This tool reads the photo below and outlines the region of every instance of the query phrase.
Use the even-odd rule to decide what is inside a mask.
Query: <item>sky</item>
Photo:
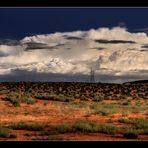
[[[148,8],[0,8],[0,38],[22,39],[24,37],[29,35],[40,34],[45,34],[49,33],[60,32],[80,30],[88,30],[92,28],[107,27],[121,26],[125,26],[131,31],[137,31],[140,29],[144,30],[146,33],[148,30]]]
[[[148,79],[148,8],[0,8],[0,81],[85,81],[89,82],[91,68],[95,73],[95,79],[97,82],[122,83],[127,81]]]

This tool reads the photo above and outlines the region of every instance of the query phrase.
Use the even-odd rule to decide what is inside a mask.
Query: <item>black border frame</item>
[[[1,1],[1,3],[0,8],[5,7],[148,7],[147,1],[145,0],[139,0],[134,1],[134,0],[129,1],[121,0],[123,1],[116,0],[112,1],[108,0],[83,0],[72,0],[74,1],[69,0],[65,0],[65,2],[62,0],[56,0],[58,1],[52,0],[27,0],[3,0],[5,1]],[[4,147],[14,147],[18,146],[19,148],[23,146],[24,147],[31,147],[31,145],[34,147],[48,147],[46,146],[53,147],[63,147],[65,148],[65,146],[70,147],[75,147],[79,146],[82,147],[86,146],[87,147],[91,147],[95,146],[103,148],[106,147],[122,147],[130,146],[134,147],[134,145],[139,147],[140,146],[144,146],[148,144],[148,141],[0,141],[1,148],[4,144]]]

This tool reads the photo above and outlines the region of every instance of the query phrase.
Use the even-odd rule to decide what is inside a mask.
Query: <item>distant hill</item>
[[[138,81],[126,82],[122,84],[135,84],[144,83],[148,83],[148,80],[136,80]]]

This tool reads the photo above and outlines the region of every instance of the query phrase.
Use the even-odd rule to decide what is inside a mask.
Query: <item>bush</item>
[[[104,98],[100,96],[94,96],[93,101],[97,101],[98,102],[104,100]]]
[[[91,123],[92,122],[83,121],[79,121],[75,123],[74,123],[72,127],[73,127],[73,129],[77,130],[75,131],[89,132],[95,132],[95,124]]]
[[[15,107],[20,106],[20,100],[18,98],[8,97],[10,96],[6,97],[5,99],[15,106]]]
[[[10,131],[9,130],[4,128],[0,128],[0,137],[4,138],[8,138],[10,133],[9,134]]]
[[[10,102],[11,103],[16,107],[16,106],[20,106],[20,103],[23,103],[32,104],[36,102],[36,100],[32,98],[29,94],[25,94],[15,93],[12,92],[8,95],[7,96],[5,99],[5,100]]]
[[[88,132],[99,132],[109,134],[113,134],[117,131],[117,127],[113,126],[115,125],[109,124],[98,124],[86,121],[80,121],[76,122],[73,126],[73,127],[76,131],[79,130],[77,131]]]
[[[13,134],[10,134],[9,138],[17,138],[17,136]]]
[[[122,105],[129,105],[131,103],[127,102],[123,102]]]
[[[71,125],[63,124],[59,125],[57,125],[55,129],[59,132],[62,133],[71,132],[72,130],[72,129]]]
[[[87,100],[87,97],[85,95],[81,94],[80,95],[80,99],[83,100]]]
[[[46,95],[42,94],[44,95],[35,95],[35,98],[42,100],[54,100],[55,96],[56,95]]]
[[[148,129],[148,121],[144,119],[136,119],[134,123],[137,130],[138,129]]]
[[[28,104],[32,104],[36,103],[36,100],[33,98],[25,98],[24,102]]]
[[[121,123],[133,123],[133,121],[127,118],[120,118],[118,121]]]
[[[93,113],[95,114],[101,114],[103,116],[107,116],[111,114],[111,112],[107,110],[98,110]]]
[[[125,138],[131,139],[135,139],[138,138],[138,132],[135,130],[129,130],[125,132],[123,136]]]
[[[62,94],[58,94],[60,95],[56,95],[54,99],[55,101],[68,102],[75,100],[74,99],[74,98],[70,96],[66,96]]]
[[[44,130],[42,129],[46,126],[45,125],[34,123],[29,123],[21,122],[17,122],[19,123],[15,123],[11,125],[10,124],[10,128],[15,129],[17,130],[22,129],[33,131],[37,131]]]
[[[26,129],[27,125],[26,123],[22,122],[17,122],[19,123],[14,123],[10,125],[10,129],[11,128],[15,130],[20,129]]]
[[[117,127],[115,125],[111,124],[107,123],[109,124],[100,124],[99,131],[100,132],[108,134],[115,134],[117,131]]]
[[[55,94],[51,94],[47,95],[46,93],[46,95],[44,94],[42,95],[36,95],[35,98],[43,100],[49,100],[58,101],[65,102],[69,102],[74,100],[74,98],[70,96],[66,96],[62,94],[57,95]]]
[[[98,132],[109,134],[113,134],[117,131],[117,127],[111,124],[97,124],[92,122],[86,121],[85,121],[81,120],[83,121],[78,121],[76,122],[72,125],[62,124],[55,127],[57,128],[55,128],[58,132],[62,133],[71,132],[78,132],[76,131],[83,132],[99,133]]]

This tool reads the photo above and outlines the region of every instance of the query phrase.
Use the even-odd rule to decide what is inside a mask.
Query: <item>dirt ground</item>
[[[76,107],[72,104],[63,102],[55,101],[51,101],[37,100],[37,102],[33,104],[26,104],[22,103],[19,107],[15,107],[10,103],[2,99],[6,96],[1,94],[0,99],[0,124],[2,125],[6,125],[19,122],[23,122],[27,123],[30,122],[41,123],[46,124],[47,128],[45,129],[50,130],[50,127],[55,126],[62,123],[66,124],[70,124],[75,122],[79,120],[83,120],[92,121],[96,123],[112,123],[119,127],[125,126],[123,127],[130,126],[126,124],[118,122],[118,118],[119,119],[123,117],[123,113],[121,112],[117,112],[113,114],[105,116],[103,116],[99,114],[93,114],[92,108],[88,107],[90,105],[94,103],[93,101],[81,101],[77,99],[74,103],[76,105],[83,103],[89,105],[85,107]],[[75,132],[69,133],[62,133],[64,134],[59,133],[55,135],[48,135],[48,140],[109,140],[113,141],[132,140],[130,139],[124,138],[122,134],[119,133],[112,135],[113,134],[95,133]],[[14,130],[14,129],[10,131],[18,137],[14,138],[0,138],[0,140],[47,140],[47,136],[45,135],[41,136],[39,131],[29,131],[24,129],[18,130]],[[143,118],[147,119],[148,115],[145,110],[145,112],[139,113],[141,112],[135,113],[132,112],[125,115],[128,118]],[[131,139],[134,140],[148,140],[148,135],[138,135],[140,136],[136,139]],[[103,100],[105,101],[100,102],[104,104],[118,103],[118,101]],[[143,102],[141,103],[145,103],[147,102]]]

